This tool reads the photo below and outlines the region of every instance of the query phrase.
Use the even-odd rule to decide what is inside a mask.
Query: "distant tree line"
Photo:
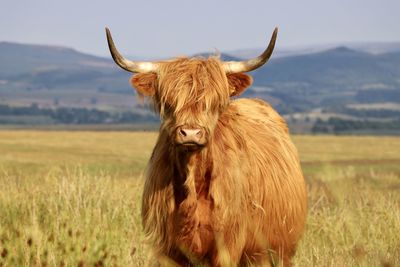
[[[340,106],[332,106],[328,108],[326,108],[322,111],[325,113],[329,113],[330,112],[335,113],[344,114],[360,118],[400,118],[400,110],[386,109],[359,109],[351,108]]]
[[[359,102],[366,103],[387,102],[400,102],[400,90],[376,89],[372,89],[374,90],[362,90],[358,91],[355,97],[355,99]]]
[[[317,133],[336,133],[358,131],[365,131],[363,130],[372,131],[387,131],[400,130],[400,120],[387,121],[381,122],[383,121],[358,120],[350,120],[332,117],[325,121],[318,118],[312,128],[312,132]]]
[[[158,122],[159,120],[156,115],[148,114],[146,115],[133,112],[110,112],[96,109],[78,108],[73,108],[61,107],[53,109],[47,108],[39,108],[37,104],[33,104],[28,107],[14,107],[6,105],[0,105],[0,116],[40,116],[50,118],[52,122],[62,124],[84,124],[125,123],[147,123]],[[8,120],[7,123],[12,124],[12,120]]]

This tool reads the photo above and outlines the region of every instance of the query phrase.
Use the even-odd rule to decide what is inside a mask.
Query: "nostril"
[[[180,135],[185,136],[186,138],[187,134],[184,129],[180,129],[179,131]]]

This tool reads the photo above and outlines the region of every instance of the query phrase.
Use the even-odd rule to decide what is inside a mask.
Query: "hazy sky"
[[[81,0],[1,0],[0,9],[0,41],[12,41],[26,43],[59,45],[72,47],[78,50],[98,55],[108,55],[104,30],[105,25],[110,28],[117,46],[124,55],[142,55],[146,57],[168,57],[191,54],[196,52],[220,50],[226,51],[244,48],[265,47],[275,26],[279,26],[278,47],[288,47],[306,45],[338,43],[361,41],[400,41],[400,0],[274,0],[199,0],[195,1],[185,0],[106,0],[89,1]]]

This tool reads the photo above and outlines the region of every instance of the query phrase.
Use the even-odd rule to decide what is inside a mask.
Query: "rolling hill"
[[[39,45],[33,45],[5,42],[0,42],[0,77],[2,78],[14,76],[16,74],[20,74],[30,72],[41,72],[49,70],[61,69],[70,70],[84,70],[89,68],[99,70],[108,71],[113,68],[112,62],[108,59],[103,58],[81,53],[71,48],[53,46]]]
[[[345,118],[357,119],[356,112],[345,109],[359,105],[386,103],[400,104],[400,52],[395,43],[376,46],[358,44],[358,48],[354,45],[350,48],[342,46],[326,50],[306,53],[299,52],[273,57],[267,65],[251,73],[255,79],[253,85],[243,96],[263,98],[267,100],[281,112],[289,116],[296,115],[298,120],[309,116],[312,121],[324,117],[326,113],[332,112],[336,114],[350,116]],[[109,111],[121,111],[134,110],[144,113],[149,112],[139,106],[128,82],[130,74],[117,68],[110,58],[104,58],[82,53],[71,48],[21,44],[0,42],[0,104],[12,106],[29,106],[34,103],[43,108],[72,107],[83,108],[92,108]],[[222,53],[221,58],[225,60],[239,60],[230,54]],[[207,54],[197,54],[201,56],[207,56]]]
[[[312,54],[303,55],[279,58],[272,60],[269,64],[253,73],[255,82],[254,85],[261,88],[266,88],[266,90],[259,90],[255,95],[260,95],[277,94],[291,98],[293,103],[285,103],[296,105],[296,102],[306,101],[321,107],[328,105],[333,105],[359,102],[358,95],[364,93],[369,90],[378,90],[383,98],[379,100],[370,99],[369,102],[382,102],[394,100],[399,101],[392,98],[393,90],[400,91],[400,52],[395,52],[375,55],[350,49],[345,47],[339,47],[334,49]]]

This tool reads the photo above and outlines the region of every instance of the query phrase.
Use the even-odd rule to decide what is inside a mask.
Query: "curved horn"
[[[149,62],[141,62],[131,61],[126,59],[120,54],[116,48],[111,35],[110,31],[106,26],[106,32],[109,49],[113,59],[117,65],[118,65],[122,68],[130,72],[138,73],[151,72],[156,72],[156,71],[158,67],[157,63]]]
[[[277,36],[278,30],[278,28],[275,28],[268,46],[264,52],[259,56],[255,58],[245,61],[234,61],[224,62],[223,65],[226,73],[231,73],[248,72],[254,70],[258,68],[267,62],[273,52]]]

